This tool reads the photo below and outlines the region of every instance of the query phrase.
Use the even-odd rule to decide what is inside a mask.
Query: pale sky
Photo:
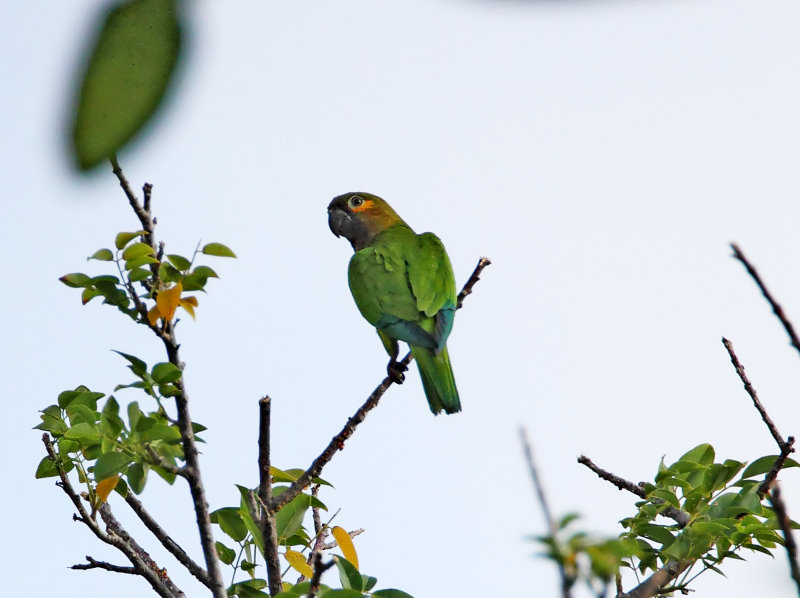
[[[800,326],[800,208],[797,170],[800,43],[796,30],[800,6],[791,0],[507,1],[454,0],[255,2],[192,2],[190,52],[171,104],[148,136],[119,159],[132,183],[154,183],[154,209],[169,252],[190,253],[199,239],[227,243],[240,259],[207,261],[221,276],[200,299],[196,323],[184,318],[179,328],[193,418],[208,426],[201,464],[212,509],[239,503],[235,484],[256,485],[257,399],[273,396],[273,461],[278,467],[306,467],[383,377],[387,358],[373,329],[359,316],[346,284],[349,245],[328,231],[325,208],[333,196],[358,189],[382,195],[418,232],[432,230],[445,242],[460,286],[484,254],[494,261],[456,319],[449,347],[464,410],[460,415],[432,417],[415,370],[387,396],[323,473],[337,488],[322,495],[342,527],[368,530],[356,540],[363,571],[416,596],[557,596],[557,573],[524,537],[545,531],[520,450],[516,429],[527,426],[555,513],[581,512],[586,530],[615,536],[636,502],[575,463],[580,453],[631,481],[652,480],[662,454],[669,463],[700,442],[713,443],[719,459],[751,460],[777,451],[732,368],[719,337],[729,337],[782,434],[800,434],[800,359],[741,266],[730,258],[729,241],[737,241]],[[84,259],[121,231],[139,228],[108,168],[87,179],[71,172],[62,140],[70,81],[100,1],[11,4],[1,39],[4,209],[0,223],[5,291],[0,297],[0,331],[6,411],[0,441],[5,460],[5,541],[0,549],[10,595],[46,585],[63,596],[145,596],[150,589],[140,578],[66,569],[86,556],[127,564],[71,519],[72,505],[52,481],[32,479],[42,453],[37,412],[80,383],[107,393],[131,376],[112,348],[155,362],[165,360],[155,337],[98,302],[81,308],[78,292],[56,281],[66,272],[102,273],[102,265]],[[784,552],[724,567],[728,579],[706,573],[695,584],[696,596],[794,596]],[[154,476],[141,498],[187,551],[201,561],[188,491],[180,480],[172,490]],[[121,500],[112,497],[112,508],[190,596],[204,594],[133,520]],[[791,469],[781,476],[790,513],[800,519],[800,474]],[[120,402],[144,399],[131,390],[115,393]]]

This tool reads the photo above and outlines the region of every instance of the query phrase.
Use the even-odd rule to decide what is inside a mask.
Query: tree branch
[[[649,598],[659,593],[659,590],[677,578],[689,565],[689,561],[668,561],[665,565],[656,571],[649,577],[629,592],[624,594],[619,594],[616,598]]]
[[[125,501],[144,524],[166,549],[195,577],[206,586],[210,588],[210,583],[207,574],[167,533],[152,517],[142,504],[133,494],[132,492],[128,492]]]
[[[789,321],[782,308],[775,300],[764,284],[759,274],[755,268],[744,255],[736,244],[732,242],[733,257],[741,262],[745,267],[748,273],[753,279],[759,288],[765,298],[770,305],[774,313],[781,323],[789,337],[791,345],[800,353],[800,340],[797,335],[791,322]]]
[[[524,454],[532,481],[551,537],[554,544],[556,543],[558,530],[547,501],[543,485],[540,479],[535,463],[532,450],[524,427],[520,427],[519,432]],[[563,563],[559,561],[558,565],[561,582],[562,598],[570,598],[571,594],[570,590],[571,584],[570,578]]]
[[[595,465],[588,457],[581,455],[578,459],[578,463],[584,465],[601,478],[613,484],[620,490],[626,490],[644,499],[648,499],[647,494],[642,486],[619,477]],[[680,527],[684,527],[689,523],[690,519],[689,514],[674,507],[670,506],[661,512],[662,515],[672,519],[678,523]],[[663,504],[663,500],[655,498],[650,498],[655,504]]]
[[[71,500],[78,511],[78,515],[73,515],[73,519],[84,523],[101,541],[118,549],[124,554],[133,565],[133,569],[147,581],[156,593],[165,598],[184,598],[184,593],[171,582],[165,571],[159,567],[114,518],[108,503],[102,503],[98,510],[107,527],[105,532],[101,530],[96,520],[90,517],[73,487],[55,451],[49,434],[45,433],[42,439],[49,457],[54,463],[60,480],[58,484]]]
[[[328,445],[305,472],[284,492],[277,497],[273,497],[268,506],[268,510],[275,512],[293,499],[304,489],[309,486],[314,478],[320,475],[323,468],[333,457],[337,451],[343,450],[345,441],[352,435],[358,425],[363,422],[369,412],[376,406],[383,395],[394,382],[387,376],[375,389],[362,406],[349,418],[340,432],[332,438]],[[487,257],[481,257],[476,267],[459,294],[456,307],[460,308],[467,295],[471,294],[474,286],[478,281],[481,273],[491,262]],[[408,366],[413,359],[410,351],[399,363]]]
[[[258,459],[259,471],[259,485],[258,494],[261,504],[261,514],[259,524],[263,539],[270,595],[274,596],[282,591],[282,585],[276,526],[274,511],[270,507],[272,500],[272,486],[270,454],[270,435],[271,407],[270,398],[266,396],[259,401],[259,455]]]
[[[185,388],[183,377],[173,383],[178,392],[175,396],[178,428],[180,432],[186,466],[181,470],[188,483],[193,504],[210,587],[215,598],[227,598],[226,588],[223,583],[204,489],[199,464],[198,452],[196,447],[189,409],[189,398]],[[149,211],[152,187],[145,184],[144,195],[148,210],[142,206],[124,175],[115,157],[111,157],[111,162],[113,171],[119,182],[133,210],[146,233],[142,239],[156,251],[154,230],[156,222]],[[165,322],[163,328],[148,326],[163,341],[169,361],[183,372],[183,364],[179,355],[179,346],[175,336],[174,325],[170,322]],[[142,311],[137,303],[137,310]],[[144,321],[149,325],[145,315]]]
[[[322,563],[322,557],[320,552],[314,553],[313,566],[313,575],[310,581],[310,587],[306,598],[314,598],[319,588],[322,575],[325,571],[329,569],[335,564],[333,560],[326,563]]]
[[[797,587],[799,597],[800,595],[800,567],[798,563],[797,545],[795,541],[792,529],[792,524],[783,501],[779,485],[775,484],[770,495],[770,500],[776,515],[779,524],[784,536],[784,544],[789,562],[791,576]]]
[[[726,349],[737,374],[742,382],[755,407],[779,448],[780,454],[758,489],[758,493],[763,499],[769,492],[771,487],[789,456],[794,450],[793,446],[795,439],[791,436],[784,440],[773,421],[762,404],[755,389],[746,375],[745,370],[734,350],[731,342],[723,337],[722,342]]]
[[[135,567],[114,565],[103,561],[98,561],[88,555],[84,558],[89,562],[84,564],[76,564],[70,567],[72,570],[86,570],[98,568],[117,573],[139,575],[140,573]]]

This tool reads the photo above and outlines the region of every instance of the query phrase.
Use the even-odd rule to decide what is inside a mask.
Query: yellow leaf
[[[342,527],[334,526],[331,531],[339,546],[342,551],[344,558],[346,559],[358,570],[359,567],[357,554],[351,538],[347,532]]]
[[[106,502],[110,492],[114,490],[119,480],[119,475],[113,477],[105,479],[97,483],[96,490],[96,494],[101,502]]]
[[[288,549],[287,549],[284,555],[292,568],[293,568],[302,575],[308,578],[313,577],[313,570],[310,565],[306,562],[305,558],[301,553]]]
[[[182,283],[178,282],[170,289],[160,291],[156,297],[156,304],[160,313],[160,317],[167,321],[171,321],[174,317],[175,312],[180,303],[180,296],[183,290]]]
[[[161,316],[157,306],[155,306],[149,310],[147,316],[149,322],[151,326],[155,326]]]
[[[198,304],[196,297],[191,296],[191,297],[182,298],[180,301],[180,305],[194,320],[195,316],[194,309]]]

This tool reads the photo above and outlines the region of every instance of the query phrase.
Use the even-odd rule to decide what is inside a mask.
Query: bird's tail
[[[449,414],[456,413],[461,411],[460,399],[456,386],[447,348],[445,346],[438,355],[432,351],[421,347],[411,345],[411,352],[417,362],[426,396],[431,410],[434,414],[438,414],[443,410]]]

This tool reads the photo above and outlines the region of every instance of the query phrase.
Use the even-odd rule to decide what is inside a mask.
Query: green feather
[[[407,342],[418,365],[429,406],[434,414],[459,412],[461,408],[446,344],[452,326],[457,296],[451,263],[441,241],[432,233],[417,234],[401,220],[397,223],[376,234],[369,245],[355,252],[349,264],[348,275],[349,286],[358,308],[365,319],[375,326],[387,351],[395,359],[397,355],[397,340]]]

